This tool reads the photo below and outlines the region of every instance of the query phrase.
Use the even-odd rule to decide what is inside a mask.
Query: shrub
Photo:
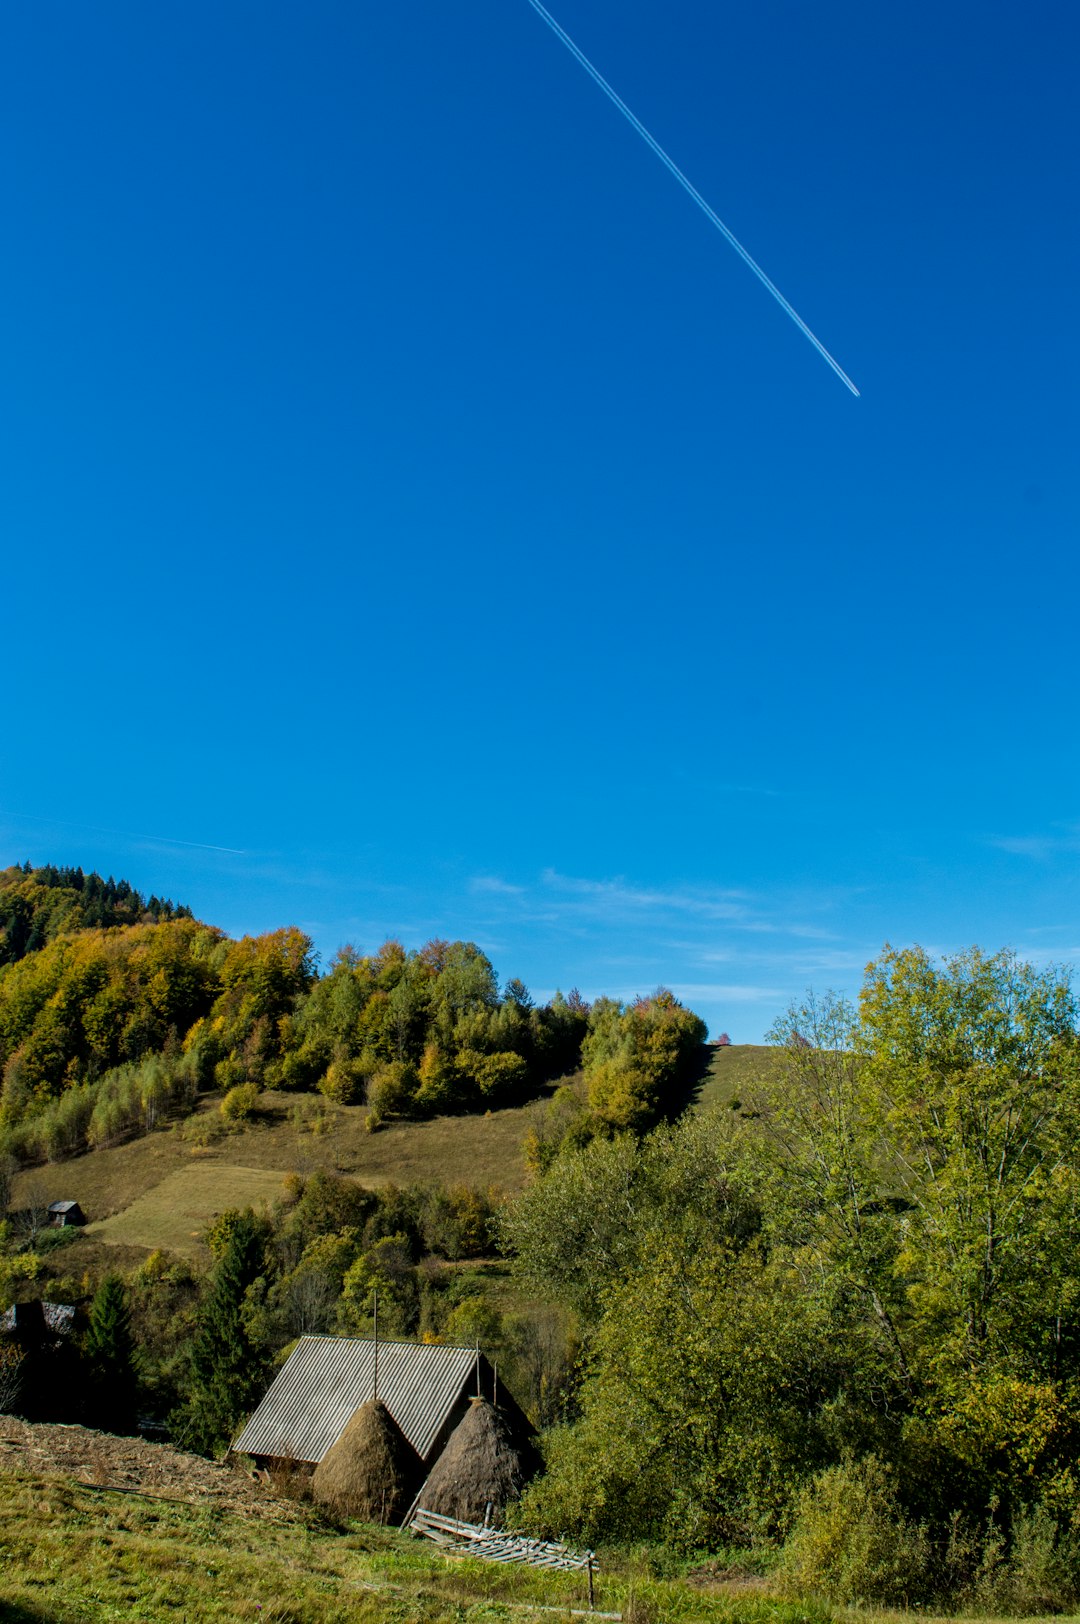
[[[42,1259],[35,1253],[31,1252],[0,1259],[0,1308],[6,1309],[14,1301],[15,1293],[13,1288],[17,1282],[36,1280],[42,1271]]]
[[[526,1091],[528,1080],[528,1065],[521,1056],[511,1050],[487,1054],[472,1048],[464,1048],[458,1054],[456,1064],[459,1072],[481,1098],[490,1104],[507,1103],[520,1096]]]
[[[230,1088],[221,1102],[220,1109],[221,1114],[227,1121],[234,1122],[250,1119],[258,1110],[260,1094],[257,1085],[251,1082],[237,1084]]]
[[[223,1137],[226,1130],[219,1116],[211,1114],[201,1114],[190,1117],[177,1126],[181,1138],[194,1152],[207,1149]]]
[[[1073,1612],[1080,1598],[1080,1532],[1069,1517],[1060,1518],[1047,1506],[1038,1502],[1016,1514],[1009,1542],[992,1519],[981,1534],[961,1527],[953,1533],[947,1559],[947,1580],[951,1580],[952,1600],[966,1610],[1010,1616]],[[958,1545],[960,1560],[954,1554]]]
[[[354,1062],[341,1059],[333,1062],[318,1082],[318,1090],[329,1100],[340,1105],[352,1105],[360,1102],[363,1097],[366,1079],[363,1070]]]
[[[439,1188],[431,1191],[424,1205],[423,1218],[423,1240],[429,1251],[453,1260],[483,1257],[495,1250],[493,1215],[494,1208],[491,1196],[464,1184],[449,1189]]]
[[[783,1586],[792,1595],[820,1594],[837,1603],[872,1602],[901,1606],[922,1599],[932,1588],[932,1550],[924,1525],[912,1523],[899,1506],[890,1474],[876,1458],[870,1456],[861,1461],[833,1467],[819,1474],[799,1497],[795,1524],[783,1550],[779,1572]]]
[[[298,1133],[327,1134],[333,1126],[336,1114],[324,1100],[302,1095],[292,1106],[289,1113],[289,1120]]]
[[[418,1083],[418,1075],[415,1067],[407,1062],[392,1062],[379,1070],[372,1079],[368,1088],[368,1103],[371,1117],[377,1122],[389,1115],[408,1115],[414,1102]]]
[[[62,1228],[44,1230],[36,1237],[35,1248],[38,1254],[43,1256],[53,1251],[69,1246],[81,1238],[81,1230],[73,1226],[66,1226]]]
[[[416,1096],[416,1108],[428,1114],[436,1114],[449,1108],[454,1102],[457,1091],[457,1075],[454,1067],[444,1051],[433,1041],[425,1046],[418,1070],[419,1084]]]

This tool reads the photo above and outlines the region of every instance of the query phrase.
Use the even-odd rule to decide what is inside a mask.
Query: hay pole
[[[373,1334],[374,1354],[373,1377],[373,1401],[377,1401],[378,1397],[378,1294],[376,1289],[373,1293]]]
[[[428,1484],[430,1473],[425,1478],[399,1528],[399,1533],[408,1531],[415,1515],[420,1507],[420,1503]]]

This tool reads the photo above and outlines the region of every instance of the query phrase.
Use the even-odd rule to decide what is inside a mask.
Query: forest
[[[481,1108],[546,1087],[548,1103],[523,1150],[531,1175],[518,1196],[471,1187],[385,1186],[376,1191],[325,1173],[291,1175],[271,1210],[225,1212],[208,1230],[209,1271],[157,1251],[126,1276],[101,1281],[89,1306],[81,1418],[132,1427],[136,1399],[190,1449],[219,1452],[262,1392],[277,1359],[303,1331],[366,1334],[376,1298],[389,1335],[484,1343],[537,1426],[546,1467],[515,1511],[522,1528],[598,1546],[648,1548],[658,1565],[720,1552],[792,1595],[1016,1615],[1067,1610],[1080,1603],[1080,1181],[1080,1012],[1066,972],[975,949],[940,961],[918,948],[885,949],[867,969],[857,1002],[810,994],[777,1025],[761,1061],[722,1104],[690,1109],[705,1033],[702,1022],[665,991],[627,1005],[570,995],[537,1007],[520,981],[499,988],[491,964],[472,943],[388,944],[370,957],[346,949],[318,976],[306,938],[292,929],[235,942],[166,904],[155,919],[51,929],[63,875],[13,870],[2,881],[46,939],[0,969],[4,1141],[10,1165],[153,1129],[146,1107],[156,1088],[161,1119],[211,1090],[241,1115],[264,1087],[316,1091],[340,1103],[365,1099],[374,1122]],[[9,1301],[32,1270],[32,1248],[8,1226],[0,1271]]]
[[[263,1088],[318,1092],[339,1105],[365,1102],[372,1131],[386,1120],[492,1108],[528,1098],[544,1082],[587,1066],[590,1130],[609,1132],[658,1121],[669,1093],[692,1069],[706,1031],[701,1020],[663,990],[626,1008],[609,999],[588,1008],[575,990],[538,1007],[518,977],[500,988],[493,965],[474,943],[434,940],[412,951],[390,940],[369,956],[344,946],[320,976],[309,937],[293,926],[235,942],[170,902],[144,901],[129,885],[73,870],[22,867],[0,872],[0,1155],[19,1162],[58,1158],[108,1144],[190,1109],[201,1089],[223,1089],[226,1114],[249,1114]]]

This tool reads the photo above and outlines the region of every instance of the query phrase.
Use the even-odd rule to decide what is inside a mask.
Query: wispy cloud
[[[787,993],[784,987],[734,983],[676,982],[669,988],[681,1001],[693,1005],[699,1003],[774,1003],[785,998]]]
[[[524,887],[512,884],[495,875],[482,875],[473,877],[469,883],[469,890],[475,894],[489,894],[500,896],[516,897],[524,894]]]
[[[1080,827],[1073,825],[1057,825],[1054,832],[1023,836],[1002,836],[990,837],[988,844],[1010,854],[1045,862],[1059,855],[1080,852]]]
[[[547,892],[609,917],[619,912],[680,914],[725,921],[745,920],[750,917],[750,899],[745,892],[710,888],[652,888],[635,885],[622,878],[591,879],[564,875],[553,869],[545,869],[541,875],[541,882]]]
[[[645,982],[661,976],[666,982],[681,974],[681,986],[709,987],[708,997],[726,998],[737,985],[744,1001],[779,997],[771,978],[790,988],[823,976],[858,977],[870,953],[863,946],[853,947],[812,917],[814,909],[829,914],[836,899],[831,895],[762,898],[745,889],[712,885],[650,885],[622,876],[588,877],[546,868],[530,883],[512,883],[493,875],[475,876],[468,885],[472,895],[490,904],[489,925],[560,934],[565,940],[591,943],[615,981],[628,967]],[[686,972],[721,964],[734,972],[717,993],[715,983],[695,980]],[[745,972],[745,984],[735,978]]]

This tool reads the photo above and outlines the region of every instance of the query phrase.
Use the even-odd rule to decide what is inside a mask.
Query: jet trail
[[[539,0],[528,0],[532,7],[627,120],[761,282],[836,374],[857,398],[860,391],[767,275],[652,135]]]

